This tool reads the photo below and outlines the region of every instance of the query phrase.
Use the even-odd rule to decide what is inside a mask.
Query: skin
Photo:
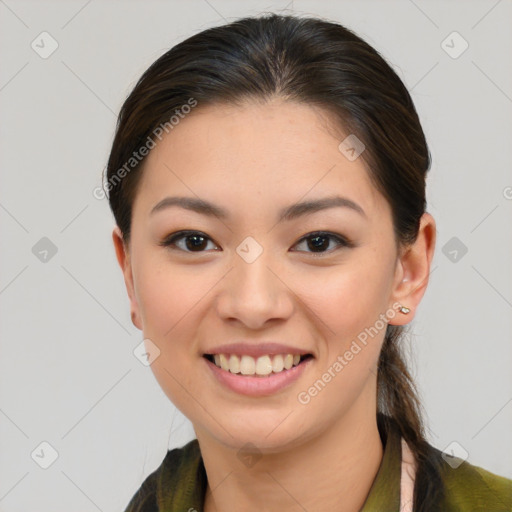
[[[362,331],[371,326],[397,302],[412,309],[408,316],[397,312],[388,323],[400,325],[410,322],[426,288],[435,244],[435,221],[429,213],[423,214],[416,243],[398,250],[393,231],[390,205],[371,183],[362,157],[350,162],[337,148],[344,136],[329,123],[328,114],[312,106],[275,99],[265,105],[249,102],[241,106],[199,106],[168,134],[148,155],[133,207],[130,243],[126,245],[118,228],[114,229],[113,240],[130,299],[132,322],[162,351],[151,367],[161,387],[173,403],[191,420],[198,438],[209,482],[205,505],[206,512],[230,510],[233,502],[239,510],[258,511],[339,510],[349,512],[361,509],[382,461],[383,449],[376,422],[376,385],[377,363],[385,332],[385,327],[307,404],[299,403],[297,395],[306,390],[343,354]],[[314,359],[296,382],[271,396],[250,398],[231,391],[217,381],[201,356],[211,348],[238,340],[274,340],[314,354]],[[349,208],[335,207],[276,224],[277,212],[295,202],[335,195],[349,198],[364,209],[364,216]],[[151,215],[151,209],[165,196],[179,196],[203,198],[229,210],[230,218],[221,220],[173,206]],[[169,235],[183,229],[198,230],[209,237],[202,253],[189,250],[183,238],[174,249],[158,245]],[[348,238],[356,247],[342,247],[332,238],[322,253],[315,253],[303,236],[322,229]],[[264,251],[253,263],[246,263],[235,250],[248,235],[254,238]],[[236,455],[248,441],[255,445],[261,458],[249,468]]]

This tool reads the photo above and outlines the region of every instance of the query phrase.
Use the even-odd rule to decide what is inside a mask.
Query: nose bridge
[[[245,324],[254,328],[258,327],[270,318],[285,317],[291,313],[291,302],[286,286],[276,275],[276,270],[270,270],[277,266],[273,260],[271,251],[267,251],[255,240],[249,237],[237,247],[236,252],[233,256],[232,271],[227,275],[222,296],[219,300],[219,314],[225,318],[236,318]]]
[[[272,264],[270,251],[265,251],[262,246],[256,247],[252,241],[240,244],[237,249],[237,253],[234,257],[233,265],[234,265],[231,287],[233,292],[246,303],[263,308],[265,304],[269,304],[275,296],[276,293],[274,280],[275,278],[269,268]]]
[[[272,279],[273,275],[269,269],[272,265],[270,254],[268,251],[264,251],[263,253],[253,260],[247,260],[238,254],[234,258],[234,285],[239,288],[238,292],[268,296],[273,295],[273,286]]]

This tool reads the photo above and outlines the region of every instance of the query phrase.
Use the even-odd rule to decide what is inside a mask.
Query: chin
[[[251,411],[246,408],[242,412],[239,408],[230,419],[227,410],[224,416],[224,421],[219,421],[220,425],[208,418],[202,427],[197,428],[193,422],[195,431],[199,438],[203,432],[225,446],[237,451],[247,449],[252,446],[262,453],[279,453],[295,447],[305,441],[309,436],[303,432],[299,425],[297,414],[288,408],[281,410],[265,410]]]

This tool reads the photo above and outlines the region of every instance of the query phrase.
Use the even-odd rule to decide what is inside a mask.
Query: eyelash
[[[292,251],[295,252],[307,252],[317,257],[322,255],[329,254],[341,248],[352,248],[356,246],[353,243],[345,237],[337,234],[326,231],[314,231],[306,235],[299,240],[296,245],[313,238],[319,237],[328,238],[336,241],[338,245],[336,248],[321,252],[307,251]],[[191,251],[179,248],[176,245],[176,241],[193,236],[199,236],[213,242],[213,240],[204,233],[199,231],[189,230],[184,230],[171,234],[158,244],[162,246],[174,250],[180,250],[184,252],[192,254],[205,252],[207,251]]]

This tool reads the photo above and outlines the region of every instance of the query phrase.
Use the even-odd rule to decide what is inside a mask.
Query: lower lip
[[[267,376],[247,376],[240,374],[235,374],[220,368],[210,361],[203,357],[204,360],[220,383],[237,393],[250,396],[266,396],[274,394],[290,385],[300,377],[313,358],[309,358],[288,370],[284,370],[278,373],[272,373]]]

